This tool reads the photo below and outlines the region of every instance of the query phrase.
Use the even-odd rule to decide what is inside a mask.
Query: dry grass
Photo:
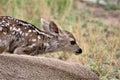
[[[64,52],[55,53],[50,55],[55,58],[60,58],[67,61],[72,61],[80,63],[87,66],[87,67],[91,69],[95,72],[100,76],[101,80],[119,80],[120,78],[120,36],[119,31],[120,33],[120,28],[106,25],[106,24],[99,19],[98,18],[94,18],[92,14],[86,9],[81,10],[77,10],[74,6],[75,1],[71,0],[0,0],[0,9],[1,7],[0,14],[1,16],[6,15],[25,20],[32,23],[37,26],[39,27],[40,25],[39,21],[41,17],[46,19],[49,20],[53,19],[53,20],[59,24],[61,28],[73,32],[73,33],[77,40],[83,50],[83,54],[76,56],[76,55]]]

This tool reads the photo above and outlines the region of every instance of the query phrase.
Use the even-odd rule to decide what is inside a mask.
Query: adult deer
[[[85,67],[79,64],[75,63],[68,63],[60,60],[49,58],[33,56],[23,55],[20,56],[15,54],[11,55],[13,54],[1,54],[0,57],[0,80],[99,80],[98,76],[90,70],[85,68]]]
[[[41,19],[41,23],[44,30],[44,31],[38,29],[38,28],[31,24],[27,22],[20,20],[7,16],[1,16],[0,19],[0,53],[4,52],[8,52],[16,54],[23,54],[34,55],[51,52],[62,51],[67,51],[73,53],[78,54],[82,53],[82,49],[78,46],[74,37],[70,32],[59,29],[56,24],[52,21],[48,22],[43,19]]]

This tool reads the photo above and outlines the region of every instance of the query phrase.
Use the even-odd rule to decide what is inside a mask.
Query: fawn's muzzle
[[[76,56],[77,55],[82,53],[82,49],[78,49],[76,52]]]

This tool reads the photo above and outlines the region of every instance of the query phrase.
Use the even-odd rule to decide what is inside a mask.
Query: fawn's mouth
[[[81,54],[82,53],[82,49],[78,49],[75,53],[77,55]]]

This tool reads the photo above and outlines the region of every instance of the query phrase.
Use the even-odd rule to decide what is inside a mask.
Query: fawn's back
[[[53,21],[48,22],[43,19],[41,19],[41,21],[44,31],[38,29],[38,28],[31,24],[27,22],[20,20],[7,16],[1,16],[0,19],[0,53],[5,52],[9,52],[17,54],[23,54],[36,55],[40,53],[54,52],[59,51],[67,51],[72,52],[78,54],[82,52],[81,48],[78,46],[74,37],[70,32],[66,31],[60,30],[57,26]]]

